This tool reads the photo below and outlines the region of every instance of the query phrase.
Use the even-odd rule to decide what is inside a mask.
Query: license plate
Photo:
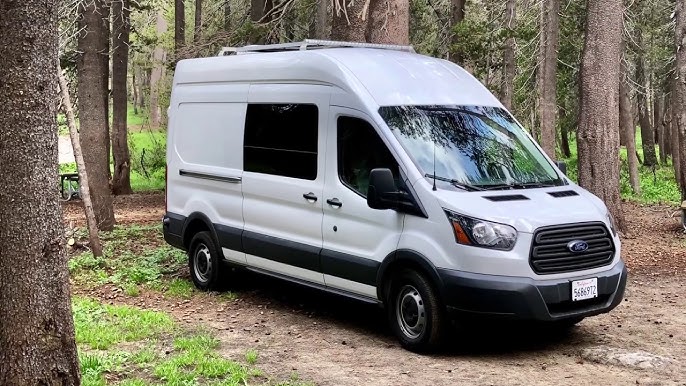
[[[571,291],[572,301],[576,301],[595,298],[598,297],[597,282],[597,278],[591,278],[582,280],[572,281]]]

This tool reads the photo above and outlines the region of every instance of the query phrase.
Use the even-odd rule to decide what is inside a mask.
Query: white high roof
[[[371,48],[325,48],[313,50],[298,50],[278,52],[265,52],[182,60],[178,63],[174,80],[175,84],[218,82],[281,82],[286,83],[301,82],[334,85],[344,90],[359,94],[365,91],[378,106],[403,105],[467,105],[502,106],[500,102],[477,80],[462,68],[448,61],[409,52]]]

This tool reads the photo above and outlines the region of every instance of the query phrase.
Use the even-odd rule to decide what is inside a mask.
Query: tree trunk
[[[541,33],[539,55],[539,72],[540,72],[538,89],[539,93],[539,113],[541,129],[541,134],[540,143],[543,149],[552,160],[556,158],[555,147],[556,149],[556,112],[557,114],[556,91],[557,53],[559,45],[559,0],[543,0],[542,4],[541,27]]]
[[[102,16],[103,12],[103,4],[102,0],[93,1],[80,3],[79,27],[81,31],[78,37],[78,49],[81,53],[77,62],[78,92],[80,132],[81,142],[86,169],[90,177],[90,185],[93,195],[93,203],[99,228],[105,231],[109,231],[113,229],[115,221],[108,177],[110,173],[109,164],[108,144],[109,140],[107,129],[108,117],[106,113],[107,106],[103,97],[106,87],[105,80],[102,74],[108,71],[103,60],[103,54],[107,48],[105,44]]]
[[[457,45],[460,41],[460,39],[468,38],[469,37],[459,36],[454,33],[455,26],[462,22],[465,16],[465,10],[466,0],[450,0],[450,24],[451,44],[453,46]],[[460,64],[462,63],[462,54],[459,52],[454,52],[449,59],[454,62]]]
[[[132,101],[134,110],[134,114],[137,115],[139,114],[138,103],[138,90],[137,79],[136,75],[137,71],[135,67],[134,67],[131,72],[132,78],[131,84],[132,96]]]
[[[226,0],[224,6],[224,31],[228,33],[229,32],[231,31],[231,0]]]
[[[0,116],[0,175],[20,185],[15,188],[0,188],[0,385],[26,386],[41,385],[55,385],[70,386],[80,384],[79,367],[70,300],[70,290],[67,260],[63,245],[62,211],[58,200],[57,145],[55,62],[57,57],[58,9],[56,0],[0,1],[0,104],[3,110]]]
[[[251,0],[250,13],[251,21],[256,24],[263,24],[267,22],[272,18],[269,15],[273,7],[273,0]],[[254,44],[262,44],[266,43],[266,38],[260,30],[256,30],[249,38],[249,41]]]
[[[659,160],[661,165],[666,165],[666,157],[664,136],[665,130],[662,113],[664,108],[664,95],[658,95],[655,92],[653,102],[653,119],[655,130],[657,134],[658,144],[658,150]]]
[[[159,103],[159,84],[162,79],[164,69],[163,67],[165,54],[163,46],[159,43],[155,48],[153,54],[153,67],[150,79],[150,109],[151,125],[154,127],[159,127],[162,122],[162,112]],[[162,11],[158,11],[156,21],[156,30],[158,36],[162,35],[167,29],[167,23]]]
[[[112,151],[114,162],[114,174],[112,182],[112,190],[115,195],[128,194],[132,193],[130,181],[130,160],[127,131],[127,113],[128,107],[127,84],[129,47],[130,13],[128,0],[112,0],[112,24],[113,28],[112,41],[113,57],[112,74],[113,112],[112,125]]]
[[[632,115],[630,96],[630,87],[628,83],[629,75],[625,64],[622,60],[621,67],[620,90],[619,110],[620,114],[620,132],[625,139],[625,144],[627,151],[627,159],[630,185],[635,195],[641,195],[640,183],[638,169],[639,163],[636,154],[636,141],[635,134],[636,132]]]
[[[603,200],[621,230],[625,230],[625,224],[619,190],[620,167],[619,160],[619,95],[623,5],[621,0],[588,0],[587,5],[586,31],[581,64],[580,111],[579,124],[577,133],[579,184]]]
[[[174,48],[174,60],[178,62],[181,58],[181,52],[185,44],[185,9],[184,0],[175,0],[174,13],[175,17],[174,38],[175,45]],[[159,19],[159,13],[158,16]]]
[[[570,158],[571,156],[571,151],[569,141],[569,134],[568,129],[566,125],[561,125],[560,137],[561,141],[561,149],[562,153],[565,158]]]
[[[675,154],[679,153],[679,172],[677,180],[680,182],[682,200],[686,200],[686,0],[677,0],[675,21],[676,20],[675,44],[677,53],[676,58],[676,64],[677,76],[675,81],[676,101],[673,105],[674,111],[675,130],[678,133],[679,141],[674,145],[678,145],[673,152]]]
[[[671,144],[672,132],[671,128],[672,120],[672,112],[671,106],[672,104],[671,99],[673,98],[671,95],[667,94],[664,101],[663,123],[664,123],[663,135],[664,139],[664,150],[666,161],[672,156],[671,149]],[[671,81],[667,87],[671,89]]]
[[[193,41],[196,43],[200,41],[202,30],[202,0],[195,0],[195,19],[194,34]]]
[[[367,25],[366,41],[372,43],[409,45],[409,0],[371,0],[369,15],[370,20]]]
[[[99,231],[91,199],[90,188],[87,171],[86,172],[80,141],[78,129],[73,111],[73,107],[69,93],[68,84],[60,66],[58,61],[57,67],[58,75],[58,81],[60,88],[60,93],[65,114],[67,118],[71,141],[77,166],[79,177],[80,194],[84,205],[85,214],[89,231],[90,247],[94,256],[98,257],[103,255],[103,251],[99,236]]]
[[[366,34],[369,12],[369,2],[373,0],[365,0],[368,2],[362,1],[356,1],[352,2],[342,1],[333,1],[334,6],[332,22],[331,38],[334,40],[360,42],[366,42]]]
[[[645,73],[645,69],[644,48],[642,34],[640,28],[636,28],[636,43],[638,46],[636,64],[636,82],[639,86],[637,93],[637,103],[639,115],[639,122],[641,129],[642,145],[643,151],[644,165],[649,166],[653,166],[657,165],[657,160],[655,148],[654,134],[650,122],[650,116],[648,110],[647,90],[648,90]]]
[[[111,14],[110,9],[112,0],[103,0],[102,16],[101,20],[103,24],[102,29],[103,34],[102,36],[104,49],[102,57],[104,64],[104,70],[102,73],[104,87],[103,94],[104,102],[106,139],[107,168],[107,173],[108,181],[112,179],[111,170],[109,166],[110,162],[111,147],[110,136],[111,131],[110,122],[110,54],[110,35],[111,21],[110,23]]]
[[[505,43],[503,55],[503,82],[502,101],[505,107],[509,110],[511,110],[513,106],[514,91],[515,65],[515,50],[514,27],[516,19],[516,12],[515,8],[516,4],[516,0],[507,0],[506,7],[505,25],[508,35],[508,37]]]
[[[317,0],[316,7],[315,28],[315,37],[318,39],[328,40],[330,38],[329,27],[329,21],[328,4],[331,2],[327,0]]]

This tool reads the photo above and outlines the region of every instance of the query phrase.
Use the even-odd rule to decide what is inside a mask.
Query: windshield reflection
[[[380,114],[419,168],[421,172],[438,176],[456,183],[473,185],[488,188],[520,188],[559,185],[564,183],[549,163],[526,135],[523,130],[504,109],[497,107],[469,106],[388,106],[380,108]]]

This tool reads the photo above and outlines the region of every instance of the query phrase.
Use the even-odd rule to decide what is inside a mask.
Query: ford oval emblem
[[[588,250],[589,246],[588,246],[587,242],[586,242],[582,240],[573,240],[573,241],[568,242],[567,247],[570,252],[576,253],[580,253],[585,251]]]

